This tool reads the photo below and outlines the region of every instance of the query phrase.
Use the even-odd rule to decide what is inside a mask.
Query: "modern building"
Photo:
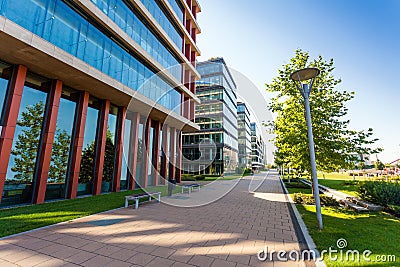
[[[201,32],[196,18],[201,9],[196,0],[0,0],[0,131],[0,205],[5,206],[23,203],[41,203],[50,199],[71,198],[86,195],[165,184],[165,179],[175,178],[180,179],[181,147],[181,131],[193,131],[200,128],[194,123],[195,104],[200,102],[195,93],[195,81],[200,77],[195,65],[199,50],[196,44],[196,35]]]
[[[201,79],[196,82],[196,93],[202,103],[196,106],[195,121],[200,127],[200,131],[183,134],[183,154],[186,159],[182,165],[185,172],[191,173],[219,174],[236,172],[238,164],[238,140],[237,117],[237,105],[236,84],[223,58],[214,58],[207,61],[198,63],[197,70],[201,75]]]
[[[237,102],[237,109],[238,131],[238,163],[239,167],[243,169],[252,167],[252,153],[251,140],[250,117],[250,112],[246,104],[242,102]]]
[[[264,140],[263,139],[260,129],[257,124],[258,123],[252,122],[250,123],[251,135],[252,159],[252,169],[256,171],[264,169],[267,161],[266,154],[266,145]]]

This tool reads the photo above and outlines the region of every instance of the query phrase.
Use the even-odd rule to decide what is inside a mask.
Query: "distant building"
[[[252,169],[255,170],[261,170],[265,168],[266,162],[266,145],[263,139],[261,132],[259,128],[255,122],[251,122],[253,123],[250,123],[251,135],[252,158]]]
[[[252,152],[251,141],[250,118],[250,112],[246,104],[238,101],[237,105],[238,135],[238,166],[241,168],[252,168]]]
[[[183,161],[183,170],[188,173],[222,174],[235,172],[238,165],[238,139],[237,116],[237,105],[236,84],[223,58],[214,58],[207,61],[198,63],[197,69],[201,76],[201,80],[196,83],[196,95],[201,100],[201,104],[196,106],[195,117],[195,121],[200,127],[200,131],[186,134],[183,135],[183,155],[188,161]],[[198,145],[202,143],[203,150],[201,152]],[[212,142],[217,146],[213,148]]]

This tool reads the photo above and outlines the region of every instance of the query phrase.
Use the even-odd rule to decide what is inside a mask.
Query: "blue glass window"
[[[61,0],[4,0],[1,7],[0,14],[36,34],[108,75],[166,107],[171,110],[180,105],[181,98],[181,94],[154,73],[132,55],[78,14]],[[144,39],[146,33],[143,28],[138,36],[143,39],[143,45],[148,47],[148,41]],[[151,77],[154,82],[158,87],[150,87],[150,83],[145,82]],[[175,110],[180,115],[180,109]],[[179,69],[175,74],[180,73]]]

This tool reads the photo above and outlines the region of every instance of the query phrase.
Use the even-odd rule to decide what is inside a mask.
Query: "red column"
[[[186,44],[185,47],[185,56],[190,62],[191,60],[191,46],[190,44]]]
[[[168,157],[167,153],[168,149],[168,133],[169,129],[167,125],[165,124],[164,124],[162,130],[163,137],[162,138],[162,155],[160,176],[164,179],[163,184],[165,185],[168,178],[167,175],[167,167]]]
[[[96,153],[95,164],[94,174],[93,189],[93,195],[97,195],[101,193],[102,177],[103,173],[104,159],[105,155],[106,139],[108,120],[109,111],[110,105],[110,100],[102,100],[99,120],[98,131],[95,153]]]
[[[169,179],[175,179],[175,174],[176,156],[175,158],[176,150],[176,129],[172,127],[170,129],[170,146],[169,165]]]
[[[62,91],[62,82],[58,80],[54,80],[49,84],[47,84],[42,87],[50,87],[49,94],[47,100],[45,111],[44,122],[43,126],[44,134],[40,143],[40,151],[36,165],[35,175],[36,179],[33,197],[33,203],[38,204],[43,203],[45,199],[46,187],[48,178],[48,174],[50,167],[53,143],[56,130],[56,126],[61,95]]]
[[[89,93],[85,91],[80,93],[75,117],[74,126],[73,147],[71,153],[71,160],[69,168],[69,176],[68,189],[67,198],[76,198],[78,182],[79,177],[82,152],[87,114],[89,98]]]
[[[10,154],[12,149],[12,145],[20,106],[27,70],[26,66],[18,65],[13,68],[12,74],[8,86],[7,94],[7,98],[4,104],[4,112],[3,125],[1,130],[0,143],[0,201],[1,203],[2,194],[6,178],[9,161]]]
[[[181,178],[182,162],[182,133],[179,131],[177,134],[177,138],[178,142],[177,147],[177,160],[176,175],[177,183],[179,183],[181,182]]]
[[[130,169],[129,167],[130,174],[129,189],[132,190],[135,188],[136,180],[137,165],[138,143],[138,135],[140,120],[140,114],[136,112],[132,114],[131,133],[129,157],[131,158],[129,159],[130,165]]]
[[[115,192],[119,192],[120,190],[120,182],[122,167],[123,154],[124,134],[125,125],[126,113],[127,110],[126,107],[120,107],[118,111],[117,128],[116,138],[115,155],[114,173],[113,184],[113,191]]]
[[[150,133],[151,123],[152,122],[151,118],[147,118],[144,129],[144,140],[143,152],[144,150],[143,157],[143,162],[142,177],[141,181],[143,181],[141,184],[142,187],[145,188],[148,186],[148,175],[149,153],[151,153],[151,151],[149,151]]]
[[[159,176],[158,169],[160,153],[160,139],[161,123],[158,121],[156,121],[155,124],[154,140],[153,155],[153,177],[154,185],[158,185]],[[149,153],[152,153],[152,151],[149,151]]]

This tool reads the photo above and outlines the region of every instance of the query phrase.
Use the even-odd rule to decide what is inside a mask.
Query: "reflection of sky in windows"
[[[18,116],[18,121],[19,119],[20,121],[22,112],[26,111],[27,106],[31,106],[36,104],[40,102],[41,100],[44,104],[46,102],[46,98],[47,94],[41,91],[30,88],[31,87],[24,86],[24,89],[22,97],[21,102],[20,108]],[[16,156],[12,155],[10,155],[9,165],[7,171],[7,178],[11,178],[13,177],[15,173],[11,171],[11,169],[14,165],[14,160]],[[18,136],[25,127],[22,127],[17,125],[15,131],[12,149],[14,150],[15,148],[16,143],[18,139]]]
[[[61,98],[60,103],[57,122],[57,129],[65,130],[71,137],[72,134],[73,126],[76,103],[72,101],[65,99]]]
[[[86,123],[85,129],[84,140],[83,149],[84,149],[94,141],[96,137],[96,132],[98,119],[98,115],[99,111],[98,110],[91,107],[88,107]]]
[[[6,94],[8,82],[9,81],[1,78],[0,79],[0,112],[2,111],[3,107]]]
[[[111,132],[112,140],[111,140],[114,145],[115,143],[116,128],[117,120],[117,116],[113,114],[109,114],[108,119],[108,130]]]
[[[124,140],[123,149],[123,156],[121,172],[121,180],[126,180],[127,178],[128,165],[129,155],[130,136],[131,122],[130,120],[125,120]]]

